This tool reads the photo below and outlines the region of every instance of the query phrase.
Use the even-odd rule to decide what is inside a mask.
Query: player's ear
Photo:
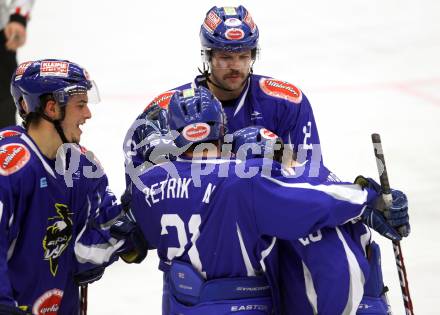
[[[55,119],[56,119],[60,110],[58,103],[54,100],[52,99],[48,99],[43,106],[43,113],[50,118]]]

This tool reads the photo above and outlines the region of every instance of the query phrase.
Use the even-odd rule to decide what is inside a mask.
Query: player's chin
[[[229,78],[225,79],[224,84],[228,89],[234,90],[239,88],[242,86],[243,86],[245,80],[244,79],[240,77],[241,78]]]
[[[77,129],[76,131],[71,133],[70,138],[71,139],[69,139],[71,143],[77,143],[77,145],[80,141],[82,133],[82,132],[78,127],[78,131]]]

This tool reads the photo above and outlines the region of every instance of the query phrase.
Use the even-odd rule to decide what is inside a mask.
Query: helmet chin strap
[[[61,121],[59,120],[54,120],[53,123],[57,132],[61,139],[63,143],[63,144],[70,143],[67,139],[61,126]]]
[[[64,120],[65,116],[65,108],[63,107],[61,107],[61,119],[55,119],[57,120],[52,119],[42,112],[41,117],[47,121],[51,122],[54,126],[63,144],[70,143],[67,139],[61,126],[61,122]]]

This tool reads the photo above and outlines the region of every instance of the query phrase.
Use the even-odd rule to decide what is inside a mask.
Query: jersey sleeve
[[[12,293],[12,289],[10,281],[8,274],[8,250],[10,246],[9,241],[9,229],[10,231],[9,223],[12,215],[11,202],[11,194],[7,192],[7,190],[0,186],[0,304],[16,305],[15,304]],[[0,181],[0,185],[3,183]]]
[[[372,190],[363,189],[358,185],[345,183],[323,184],[315,185],[305,182],[298,182],[284,181],[276,178],[261,176],[252,181],[252,189],[251,193],[256,223],[261,234],[274,236],[284,239],[292,240],[303,237],[324,227],[334,227],[345,223],[360,216],[368,203],[377,198],[377,193]]]
[[[79,273],[85,269],[90,269],[90,264],[94,265],[105,266],[109,265],[117,259],[115,252],[123,245],[123,241],[118,241],[112,238],[110,234],[110,227],[123,213],[122,206],[118,204],[115,196],[109,187],[107,177],[104,172],[99,178],[82,178],[81,186],[86,187],[86,191],[78,190],[78,194],[87,194],[86,202],[82,205],[81,210],[85,218],[81,221],[85,223],[78,235],[75,245],[75,254],[78,262],[80,263],[79,268]]]

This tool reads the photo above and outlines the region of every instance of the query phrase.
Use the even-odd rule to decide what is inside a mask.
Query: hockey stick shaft
[[[87,306],[88,300],[87,302],[88,285],[86,284],[80,286],[80,315],[87,315]]]
[[[405,310],[407,315],[414,315],[413,306],[409,290],[407,274],[400,243],[399,241],[393,241],[393,247],[396,265],[398,272],[402,294]],[[392,202],[391,190],[388,177],[384,156],[382,146],[381,139],[379,134],[372,134],[371,136],[374,148],[374,152],[376,157],[376,161],[380,179],[381,186],[383,191],[383,196],[386,206],[389,207]]]

